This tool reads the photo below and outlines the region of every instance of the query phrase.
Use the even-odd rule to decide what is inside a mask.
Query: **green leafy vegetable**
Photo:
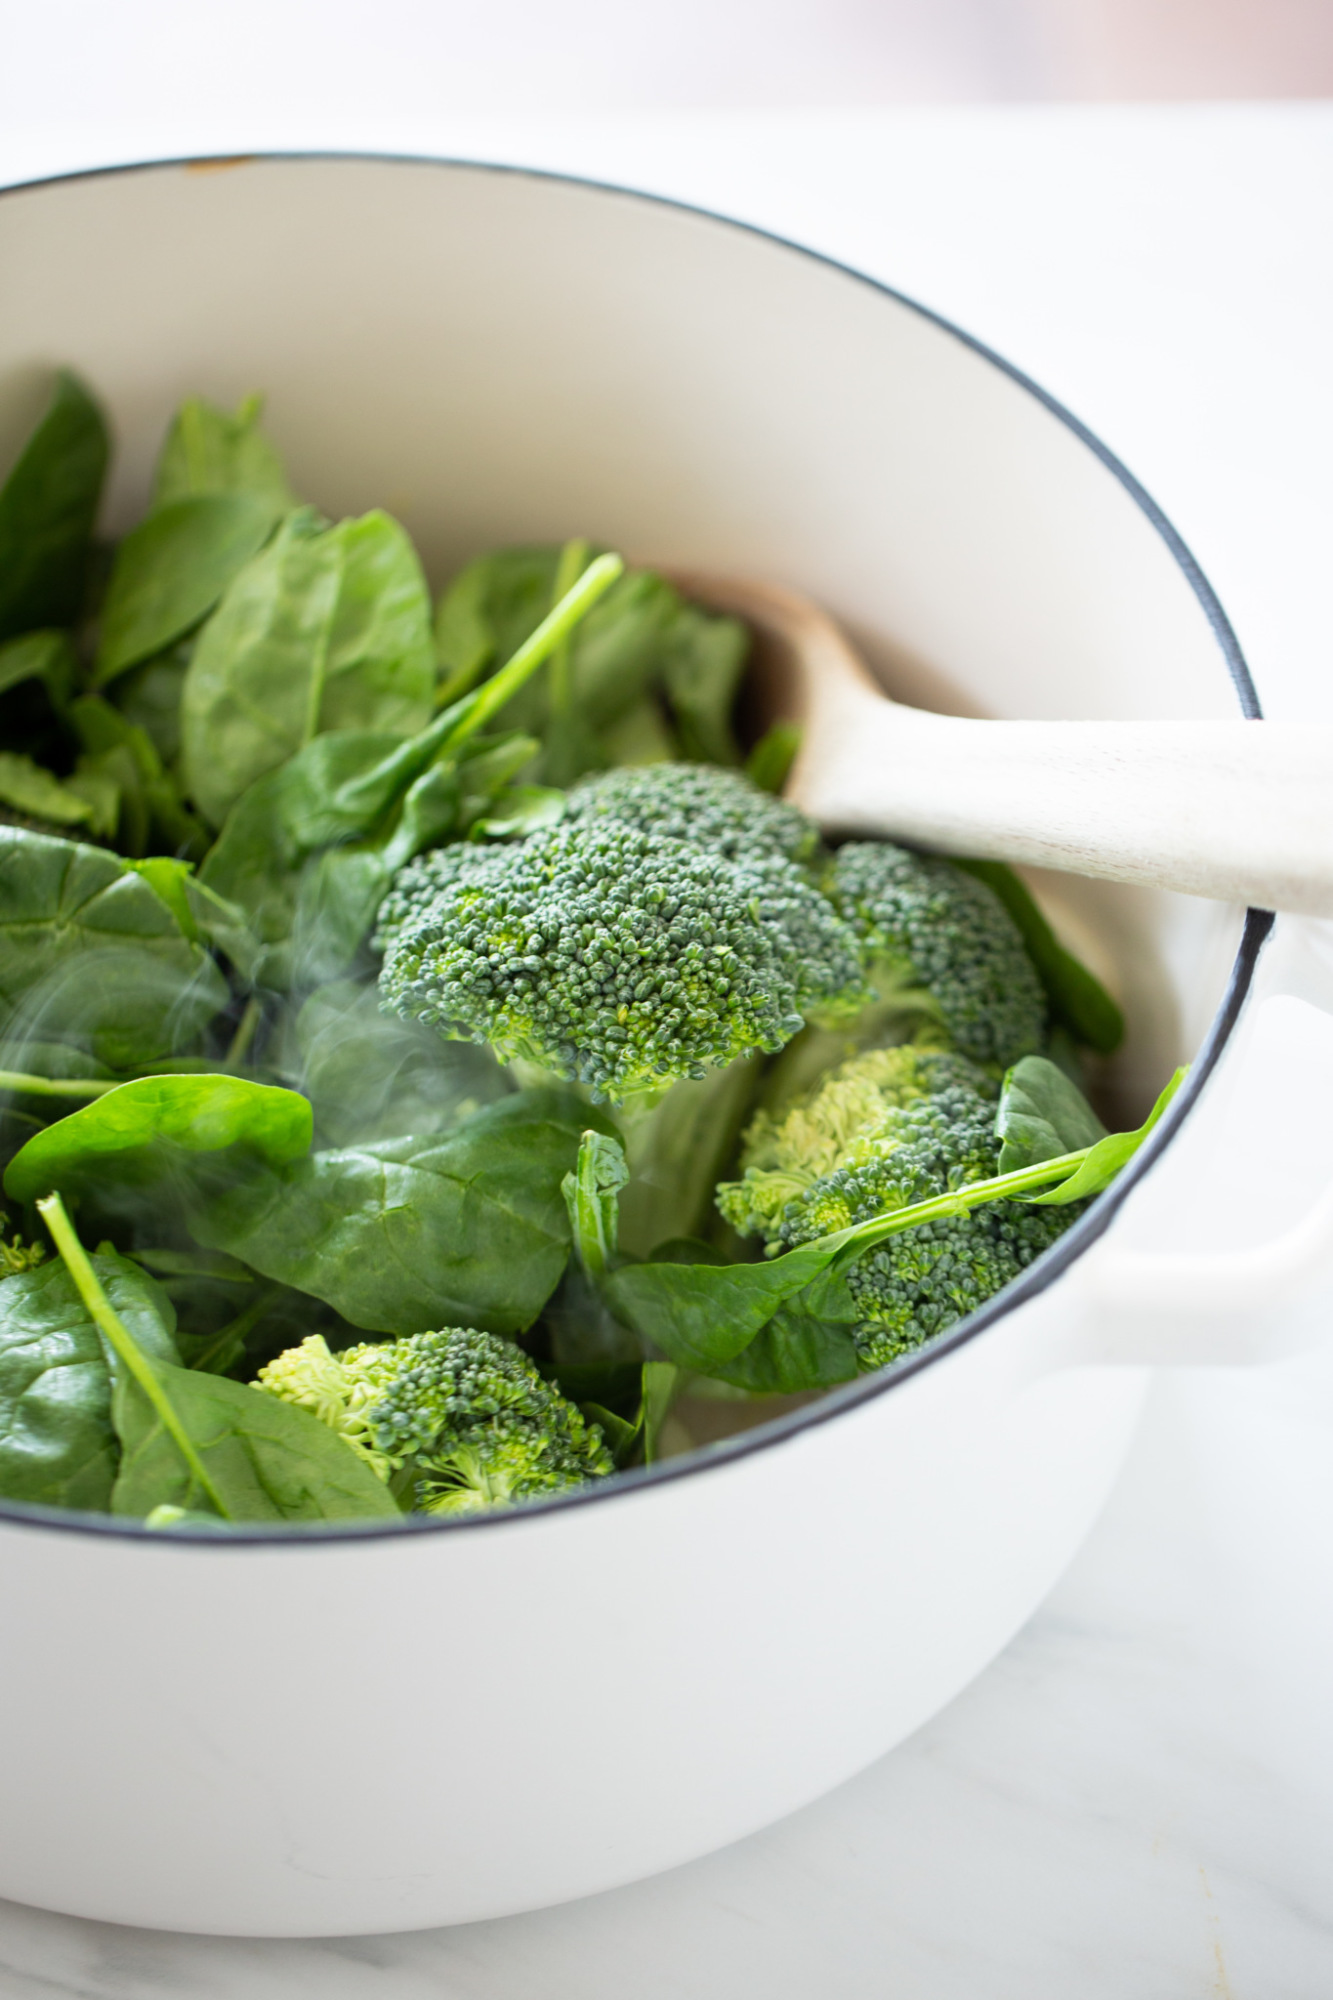
[[[511,736],[488,740],[480,732],[620,573],[619,559],[607,555],[589,568],[498,675],[448,708],[426,729],[405,741],[380,733],[341,731],[317,737],[277,770],[256,781],[239,799],[201,872],[202,884],[241,907],[267,950],[254,976],[279,989],[324,983],[345,969],[366,931],[393,872],[425,844],[465,830],[488,811],[532,753],[532,739]]]
[[[103,687],[127,669],[159,653],[201,622],[213,609],[232,580],[269,537],[278,516],[270,503],[248,493],[232,492],[183,497],[153,512],[125,538],[118,548],[102,612],[101,637],[95,672],[96,683]]]
[[[1094,1145],[1107,1131],[1074,1083],[1053,1063],[1041,1057],[1025,1057],[1009,1071],[1005,1079],[995,1129],[1002,1143],[998,1163],[1001,1174]]]
[[[772,794],[780,794],[785,785],[800,747],[802,732],[797,725],[785,722],[774,723],[752,749],[745,763],[746,775],[761,789]]]
[[[488,1051],[465,1043],[443,1044],[430,1029],[380,1014],[376,987],[345,979],[317,989],[303,1005],[294,1025],[293,1069],[311,1102],[321,1144],[338,1147],[411,1136],[421,1139],[449,1129],[483,1105],[512,1095],[516,1085]]]
[[[149,853],[154,842],[174,855],[184,853],[197,860],[207,846],[207,830],[186,804],[174,778],[165,770],[162,758],[150,735],[98,694],[81,695],[70,706],[69,717],[85,750],[70,785],[85,788],[97,781],[113,786],[116,803],[112,828],[122,852],[138,857]]]
[[[23,1036],[81,1045],[110,1067],[122,1070],[150,1063],[185,1046],[228,1001],[227,985],[206,951],[185,937],[171,910],[132,866],[102,850],[0,825],[0,1027],[11,1042]]]
[[[246,788],[324,731],[359,730],[411,736],[430,721],[434,680],[427,591],[417,557],[401,526],[380,512],[330,527],[311,509],[289,514],[271,545],[239,571],[197,643],[184,682],[181,707],[184,763],[189,789],[205,816],[217,826]]]
[[[252,395],[244,399],[234,413],[229,413],[202,399],[188,399],[179,408],[168,431],[158,462],[153,500],[155,510],[184,498],[237,492],[253,495],[280,515],[296,505],[278,454],[258,426],[263,407],[263,397]]]
[[[159,1366],[156,1375],[193,1446],[196,1466],[187,1462],[170,1430],[139,1382],[128,1376],[117,1383],[112,1409],[123,1455],[111,1499],[112,1512],[144,1517],[163,1505],[191,1510],[215,1496],[216,1512],[233,1521],[298,1521],[402,1518],[385,1485],[329,1430],[308,1412],[217,1374]]]
[[[20,753],[0,751],[0,802],[22,813],[57,825],[70,826],[87,822],[94,817],[94,808],[90,801],[57,780],[54,775]]]
[[[375,1475],[348,1452],[328,1449],[338,1441],[308,1413],[285,1405],[277,1416],[262,1393],[222,1378],[185,1370],[148,1351],[115,1308],[70,1223],[59,1194],[38,1204],[85,1310],[117,1359],[110,1411],[122,1452],[110,1503],[113,1512],[146,1516],[159,1506],[202,1507],[230,1520],[328,1519],[396,1515],[396,1507]],[[141,1288],[153,1282],[136,1272]]]
[[[29,1503],[107,1510],[119,1460],[111,1415],[111,1373],[102,1339],[65,1264],[57,1258],[19,1275],[0,1278],[0,1495]],[[175,1362],[172,1304],[151,1277],[107,1248],[90,1260],[98,1279],[123,1323],[132,1328],[140,1347],[160,1361]]]
[[[1056,1188],[1034,1198],[1034,1202],[1044,1205],[1061,1206],[1088,1198],[1106,1188],[1158,1124],[1188,1073],[1183,1067],[1177,1070],[1158,1098],[1148,1118],[1141,1127],[1130,1133],[1108,1135],[1090,1147],[1075,1171]]]
[[[4,1186],[10,1198],[24,1203],[55,1189],[74,1190],[110,1172],[120,1184],[150,1179],[169,1168],[174,1152],[213,1153],[239,1145],[272,1167],[306,1155],[312,1140],[312,1114],[308,1101],[294,1092],[228,1075],[156,1075],[124,1083],[44,1130],[25,1145],[5,1169]]]
[[[589,1279],[602,1279],[615,1262],[618,1249],[618,1199],[629,1178],[624,1149],[618,1138],[590,1128],[581,1135],[575,1168],[562,1180],[562,1192],[569,1215],[574,1252]]]
[[[77,675],[77,662],[67,633],[45,629],[27,632],[0,645],[0,694],[29,680],[40,680],[46,684],[58,706],[63,706],[70,696]]]
[[[571,1247],[569,1222],[561,1187],[576,1161],[581,1135],[588,1126],[611,1135],[615,1128],[571,1091],[541,1090],[518,1093],[484,1108],[453,1130],[425,1141],[409,1138],[320,1153],[283,1170],[262,1170],[216,1198],[199,1203],[192,1217],[193,1234],[204,1246],[228,1251],[261,1273],[324,1300],[354,1325],[376,1332],[403,1334],[451,1325],[470,1325],[501,1334],[516,1334],[534,1321],[559,1280]]]
[[[28,441],[0,491],[0,640],[41,627],[73,625],[82,607],[90,543],[109,452],[106,424],[96,403],[74,375],[61,370],[48,410]]]
[[[548,748],[538,775],[561,785],[607,763],[642,761],[682,754],[728,763],[739,762],[728,721],[748,646],[748,633],[737,621],[710,616],[685,602],[664,579],[643,570],[627,572],[580,628],[566,652],[555,654],[550,677],[530,684],[505,712],[505,723],[542,737]],[[452,700],[476,686],[530,634],[587,555],[587,543],[571,542],[562,547],[503,549],[478,558],[459,575],[442,598],[436,616],[436,640],[442,677],[440,700]]]

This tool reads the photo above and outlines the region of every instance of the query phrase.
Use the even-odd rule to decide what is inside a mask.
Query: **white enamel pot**
[[[1313,1091],[1333,1091],[1333,955],[1321,930],[1215,906],[1051,877],[1049,906],[1110,971],[1131,1029],[1108,1086],[1138,1112],[1176,1061],[1194,1059],[1192,1084],[1134,1167],[1011,1292],[910,1361],[761,1431],[566,1502],[462,1524],[191,1542],[89,1517],[0,1515],[0,1895],[121,1923],[249,1934],[357,1933],[471,1920],[579,1896],[698,1856],[808,1802],[890,1748],[963,1688],[1023,1624],[1086,1534],[1122,1464],[1141,1401],[1144,1363],[1259,1357],[1308,1334],[1328,1306],[1333,1205],[1328,1168],[1297,1129]],[[382,502],[406,519],[436,577],[487,544],[579,533],[662,561],[784,581],[845,619],[894,692],[921,704],[1022,717],[1208,717],[1258,709],[1224,614],[1168,523],[1098,441],[1010,367],[910,302],[808,253],[714,218],[586,184],[465,166],[341,158],[121,171],[10,192],[0,202],[0,447],[19,433],[55,363],[70,362],[105,396],[120,440],[110,526],[134,517],[168,411],[186,392],[228,401],[259,386],[298,489],[333,515]]]

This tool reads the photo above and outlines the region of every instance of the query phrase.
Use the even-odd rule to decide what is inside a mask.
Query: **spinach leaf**
[[[406,1334],[453,1324],[513,1335],[532,1324],[559,1281],[570,1247],[569,1223],[561,1190],[564,1176],[575,1167],[581,1134],[588,1127],[614,1133],[608,1119],[569,1090],[524,1091],[485,1107],[460,1126],[437,1137],[400,1139],[321,1153],[282,1170],[265,1170],[192,1210],[191,1232],[206,1247],[227,1250],[263,1274],[321,1298],[356,1326],[383,1333]]]
[[[120,1467],[110,1497],[112,1512],[148,1514],[157,1506],[203,1507],[226,1519],[306,1519],[396,1515],[396,1506],[372,1471],[315,1417],[286,1405],[286,1418],[273,1416],[274,1400],[258,1390],[177,1367],[174,1351],[164,1358],[160,1327],[147,1344],[118,1310],[73,1229],[59,1194],[37,1204],[85,1311],[113,1356],[111,1419],[122,1446]],[[137,1271],[136,1287],[152,1286],[153,1281]]]
[[[129,724],[143,731],[165,768],[176,765],[181,751],[180,706],[184,679],[196,640],[192,634],[118,677],[114,697],[116,708]]]
[[[1043,1057],[1026,1057],[1006,1072],[994,1127],[1001,1144],[997,1171],[1004,1173],[1089,1147],[1106,1135],[1106,1129],[1072,1080],[1052,1062]]]
[[[45,821],[55,826],[70,826],[82,824],[94,818],[94,807],[89,800],[59,781],[53,774],[22,754],[0,750],[0,803],[22,814]]]
[[[1121,1169],[1139,1148],[1161,1119],[1188,1072],[1186,1068],[1179,1068],[1162,1091],[1144,1124],[1133,1132],[1108,1135],[1092,1145],[1076,1171],[1049,1192],[1031,1197],[1034,1204],[1065,1205],[1086,1199],[1109,1186]]]
[[[71,693],[77,676],[77,662],[68,635],[61,631],[45,629],[31,631],[0,645],[0,694],[30,679],[41,680],[47,687],[57,708],[63,708]]]
[[[734,618],[710,616],[694,606],[680,602],[664,652],[663,678],[683,756],[692,760],[733,767],[741,762],[730,719],[750,649],[750,634],[742,622]]]
[[[729,716],[748,641],[744,627],[687,605],[664,579],[648,571],[627,571],[583,621],[565,654],[553,657],[551,675],[530,682],[504,709],[504,722],[544,738],[547,748],[539,776],[562,785],[609,762],[650,761],[679,752],[729,763],[740,761],[730,735]],[[532,632],[570,576],[569,552],[589,553],[586,544],[502,549],[479,557],[461,572],[440,600],[435,629],[442,681],[440,700],[453,700],[478,684]],[[670,732],[657,702],[664,695],[674,715],[680,742]]]
[[[267,540],[278,516],[271,504],[250,494],[234,492],[180,498],[149,514],[118,546],[102,611],[100,644],[93,678],[101,687],[127,669],[164,650],[207,617],[231,581]]]
[[[186,497],[241,492],[267,502],[276,517],[297,505],[277,452],[259,428],[264,398],[253,395],[246,397],[232,414],[201,398],[188,399],[178,409],[168,431],[158,461],[152,505],[155,510]]]
[[[314,1415],[279,1398],[218,1375],[156,1364],[153,1373],[183,1426],[217,1496],[232,1521],[292,1521],[402,1518],[386,1486],[350,1447]],[[142,1386],[126,1373],[117,1379],[111,1410],[123,1453],[109,1504],[113,1513],[143,1517],[159,1506],[206,1509],[211,1496],[201,1486]]]
[[[340,731],[317,737],[276,771],[256,781],[235,805],[203,870],[201,881],[242,906],[266,949],[253,976],[278,990],[326,983],[347,968],[364,940],[394,872],[423,848],[476,828],[508,834],[509,784],[540,746],[515,732],[492,738],[475,732],[539,664],[549,647],[618,572],[618,559],[607,557],[589,570],[515,657],[486,687],[452,705],[428,728],[406,741],[379,734]],[[537,788],[520,788],[514,822],[519,828],[551,818],[560,801]]]
[[[677,1366],[710,1375],[744,1351],[783,1304],[814,1282],[831,1262],[838,1239],[827,1238],[799,1248],[769,1262],[742,1265],[662,1263],[628,1265],[606,1278],[605,1289],[614,1309]]]
[[[486,760],[485,738],[465,748],[461,763],[429,764],[444,731],[441,723],[408,742],[378,734],[339,731],[320,738],[248,789],[231,813],[201,872],[200,886],[235,903],[263,948],[251,976],[279,990],[323,984],[343,972],[360,949],[395,870],[420,850],[463,830],[476,783],[466,774]],[[520,739],[522,759],[531,753],[531,739]]]
[[[109,1508],[118,1455],[111,1415],[111,1371],[103,1341],[65,1264],[54,1259],[28,1272],[0,1280],[0,1495],[24,1502],[98,1510]],[[149,1275],[106,1248],[90,1260],[115,1309],[147,1353],[168,1364],[178,1359],[172,1337],[176,1319],[169,1300]]]
[[[67,626],[77,621],[82,607],[90,543],[109,452],[109,438],[100,409],[76,377],[61,370],[48,411],[30,437],[0,491],[0,640],[44,626]]]
[[[752,748],[745,762],[746,775],[761,789],[776,795],[782,792],[801,745],[802,732],[799,726],[789,722],[780,721],[773,724]]]
[[[101,696],[91,694],[79,697],[69,707],[68,716],[84,748],[71,783],[90,793],[95,785],[110,786],[115,801],[111,830],[122,852],[140,857],[156,849],[200,855],[206,845],[206,830],[185,804],[173,779],[167,774],[152,739]]]
[[[711,1372],[717,1378],[754,1393],[787,1394],[824,1388],[856,1378],[859,1368],[853,1333],[864,1317],[850,1295],[843,1271],[829,1268],[820,1273],[810,1285],[780,1306],[749,1346],[729,1362],[718,1365]]]
[[[104,850],[0,825],[0,1026],[11,1043],[28,1038],[81,1045],[114,1070],[146,1065],[187,1046],[229,999],[227,984],[205,949],[185,937],[170,907],[130,865]]]
[[[414,550],[401,527],[381,512],[328,527],[312,509],[289,514],[273,543],[237,576],[196,645],[183,685],[181,711],[183,755],[189,789],[209,821],[218,826],[246,788],[324,731],[360,730],[409,736],[423,729],[430,719],[434,678],[427,591]]]
[[[44,1130],[22,1148],[7,1168],[3,1182],[9,1198],[26,1203],[57,1188],[73,1192],[105,1175],[122,1184],[144,1184],[171,1170],[180,1153],[215,1153],[236,1146],[274,1167],[308,1153],[313,1132],[310,1103],[295,1092],[227,1075],[154,1075],[123,1083]]]
[[[1054,1021],[1067,1028],[1078,1042],[1098,1053],[1111,1054],[1123,1040],[1125,1025],[1121,1009],[1093,974],[1060,943],[1024,881],[1006,864],[987,860],[957,859],[954,864],[986,884],[1003,904],[1014,922],[1042,982]]]
[[[484,1105],[512,1095],[516,1085],[487,1048],[468,1043],[444,1041],[433,1028],[380,1013],[377,985],[346,980],[324,985],[311,994],[296,1018],[294,1056],[300,1087],[311,1100],[317,1130],[323,1144],[340,1147],[415,1135],[419,1140],[453,1127]]]

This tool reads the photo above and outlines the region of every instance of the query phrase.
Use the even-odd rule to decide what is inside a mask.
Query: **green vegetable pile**
[[[131,1516],[158,1528],[458,1515],[568,1491],[714,1438],[917,1350],[1028,1269],[1129,1157],[1146,1132],[1108,1136],[1074,1079],[1121,1034],[1115,1003],[1057,941],[1022,883],[994,863],[956,864],[865,841],[832,850],[778,793],[796,743],[781,725],[743,756],[732,728],[749,635],[584,541],[481,555],[433,603],[407,530],[383,511],[334,522],[294,494],[252,399],[231,413],[191,400],[170,423],[145,516],[114,545],[97,537],[110,440],[93,396],[65,374],[0,492],[0,1500]]]

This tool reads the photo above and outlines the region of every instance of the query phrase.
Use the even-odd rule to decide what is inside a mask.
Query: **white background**
[[[893,2000],[1325,2000],[1333,1984],[1333,1352],[1277,1370],[1160,1382],[1136,1456],[1103,1524],[1049,1604],[988,1674],[911,1743],[825,1803],[721,1856],[581,1906],[453,1932],[325,1945],[176,1940],[0,1908],[0,1994],[11,2000],[63,1995],[412,2000],[575,2000],[712,2000],[712,1995]],[[871,109],[789,109],[798,82],[771,57],[769,82],[748,99],[738,82],[746,46],[725,9],[678,4],[672,62],[720,16],[722,55],[706,73],[747,110],[652,108],[718,99],[621,28],[621,9],[551,9],[499,92],[492,39],[505,9],[453,59],[460,7],[193,6],[186,35],[162,7],[0,7],[0,180],[125,158],[324,144],[461,154],[559,166],[696,200],[814,243],[920,296],[1026,367],[1105,437],[1168,509],[1222,593],[1271,714],[1333,716],[1330,621],[1333,110],[1321,107]],[[1011,97],[978,36],[1005,10],[954,0],[942,8],[982,79],[953,95]],[[915,18],[923,83],[908,88],[900,35],[888,95],[943,94],[926,72],[942,43],[924,0],[919,10],[861,8],[860,24]],[[356,1721],[339,1756],[354,1784]]]

